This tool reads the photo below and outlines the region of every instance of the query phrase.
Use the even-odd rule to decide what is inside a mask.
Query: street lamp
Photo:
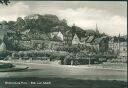
[[[87,54],[89,55],[89,61],[88,65],[90,66],[91,60],[91,53]]]

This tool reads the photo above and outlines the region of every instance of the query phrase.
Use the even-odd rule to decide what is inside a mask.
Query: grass
[[[62,78],[40,78],[34,77],[36,78],[31,77],[28,77],[24,78],[0,78],[0,88],[127,88],[127,83],[123,81],[107,80],[80,80],[76,79]],[[27,84],[5,84],[5,82],[27,82]],[[35,83],[42,82],[51,82],[51,84],[31,84],[31,82],[37,82]]]
[[[104,63],[102,64],[98,64],[95,66],[102,66],[104,68],[108,68],[121,69],[127,69],[127,63]]]

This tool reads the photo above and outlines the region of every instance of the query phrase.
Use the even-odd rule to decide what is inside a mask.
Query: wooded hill
[[[84,37],[86,33],[86,37],[88,35],[94,35],[98,37],[99,37],[101,36],[106,34],[102,33],[102,34],[98,32],[94,29],[89,30],[80,28],[80,27],[74,25],[71,27],[72,26],[68,26],[67,21],[65,19],[61,20],[55,15],[49,14],[41,15],[37,14],[33,14],[25,17],[24,18],[24,19],[20,17],[17,18],[17,21],[10,21],[8,22],[9,28],[9,30],[18,31],[22,32],[23,31],[28,30],[26,29],[30,29],[30,32],[33,33],[49,33],[55,31],[60,31],[64,32],[68,30],[69,30],[73,33],[77,33],[80,37]]]

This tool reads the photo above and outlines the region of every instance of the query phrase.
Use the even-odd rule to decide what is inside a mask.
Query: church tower
[[[99,32],[99,30],[97,25],[96,23],[96,28],[95,29],[98,34]]]

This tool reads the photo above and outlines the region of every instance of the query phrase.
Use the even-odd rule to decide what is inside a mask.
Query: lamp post
[[[88,66],[90,66],[91,60],[91,54],[89,52],[88,56],[89,54],[89,61]]]

